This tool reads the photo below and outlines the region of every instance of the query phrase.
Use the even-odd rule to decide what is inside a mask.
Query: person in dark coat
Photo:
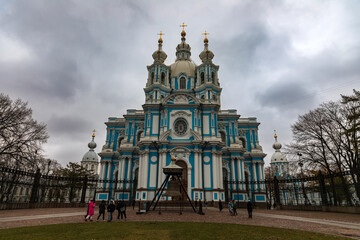
[[[233,212],[234,216],[238,215],[237,212],[237,205],[234,199],[233,201]]]
[[[252,220],[252,213],[253,207],[251,201],[248,201],[247,206],[248,214],[248,218],[251,218]]]
[[[110,202],[107,208],[108,214],[108,222],[111,222],[112,221],[112,217],[114,210],[115,212],[115,208],[116,208],[113,200],[110,200]]]
[[[223,201],[219,200],[219,211],[221,212],[223,208],[222,202]]]
[[[204,215],[203,211],[202,210],[202,203],[203,202],[199,201],[199,207],[198,214],[203,215]]]
[[[103,199],[99,206],[99,214],[97,218],[98,221],[100,217],[102,214],[103,222],[104,220],[105,214],[106,204],[104,200]]]
[[[120,203],[122,202],[118,201],[116,203],[116,209],[118,212],[117,219],[121,218],[120,217]]]
[[[122,201],[118,204],[120,204],[120,208],[119,208],[120,210],[121,218],[122,220],[124,215],[125,220],[126,222],[126,205],[124,201]],[[118,218],[119,220],[119,217]]]
[[[134,210],[136,201],[135,202],[135,198],[134,200],[133,198],[132,205],[133,210]]]

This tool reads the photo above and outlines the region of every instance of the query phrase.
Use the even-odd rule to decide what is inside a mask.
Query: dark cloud
[[[280,81],[268,88],[263,92],[258,94],[258,100],[261,106],[272,108],[277,108],[280,112],[289,108],[293,109],[299,105],[303,104],[302,100],[309,100],[313,102],[315,97],[313,93],[306,88],[301,82],[287,82],[286,80]]]
[[[200,64],[199,53],[204,49],[201,34],[204,30],[210,32],[209,47],[215,54],[214,63],[220,65],[219,75],[222,88],[222,109],[233,108],[243,117],[256,116],[260,122],[260,142],[268,156],[272,155],[273,130],[277,129],[282,143],[286,144],[291,138],[290,126],[298,116],[315,107],[323,101],[338,99],[340,93],[350,94],[353,87],[359,89],[360,63],[360,17],[357,13],[360,8],[356,1],[324,3],[320,1],[294,4],[279,0],[270,3],[258,1],[183,1],[181,5],[168,1],[110,1],[35,0],[31,1],[7,1],[0,10],[0,52],[7,49],[1,46],[2,37],[26,50],[26,56],[10,60],[17,52],[9,51],[5,54],[0,53],[0,90],[14,98],[21,98],[27,101],[34,111],[34,117],[40,121],[47,123],[50,137],[49,143],[44,146],[47,155],[65,164],[69,161],[79,161],[85,152],[93,129],[97,130],[98,153],[105,140],[105,122],[109,116],[121,117],[130,108],[140,109],[144,101],[143,89],[146,83],[147,75],[146,65],[152,64],[152,54],[157,48],[157,31],[165,31],[163,50],[169,55],[166,64],[170,65],[175,60],[175,47],[180,41],[180,24],[184,21],[187,25],[187,40],[192,48],[192,59]]]
[[[91,122],[86,119],[79,116],[66,115],[62,115],[60,116],[56,114],[53,114],[50,118],[47,125],[48,130],[54,135],[57,136],[61,136],[66,135],[70,137],[75,136],[84,132],[89,131],[92,127]]]

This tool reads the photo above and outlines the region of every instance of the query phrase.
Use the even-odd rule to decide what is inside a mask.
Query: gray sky
[[[267,156],[265,160],[268,165],[272,154],[273,130],[277,130],[280,142],[284,144],[291,142],[291,126],[299,114],[303,114],[325,101],[338,100],[341,94],[351,94],[352,88],[360,90],[360,2],[356,0],[350,1],[253,1],[224,0],[220,1],[136,1],[54,0],[10,1],[0,0],[0,91],[14,98],[20,98],[28,102],[34,113],[34,118],[47,124],[50,138],[44,148],[46,156],[57,160],[64,165],[70,161],[80,161],[87,148],[93,128],[97,130],[96,140],[98,153],[105,141],[105,122],[109,116],[120,117],[130,108],[140,109],[144,101],[144,92],[147,76],[146,66],[153,63],[151,55],[157,48],[157,34],[160,30],[165,33],[163,48],[168,57],[165,63],[169,65],[174,62],[176,45],[180,42],[180,24],[185,21],[188,42],[192,48],[192,59],[200,65],[199,53],[203,50],[203,31],[209,32],[209,47],[215,54],[214,63],[220,65],[219,76],[222,89],[222,109],[236,109],[242,117],[256,116],[261,123],[259,132],[260,142]]]

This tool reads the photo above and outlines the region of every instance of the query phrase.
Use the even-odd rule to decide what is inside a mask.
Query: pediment
[[[172,94],[165,98],[163,101],[164,104],[195,104],[199,103],[198,99],[189,94],[183,93],[180,93],[176,94]]]

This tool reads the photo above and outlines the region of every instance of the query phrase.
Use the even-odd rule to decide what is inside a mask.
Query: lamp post
[[[304,197],[305,205],[309,204],[308,203],[308,199],[306,193],[303,178],[301,182],[302,184],[302,188]],[[301,153],[297,153],[297,154],[299,157],[299,161],[298,165],[300,166],[301,170],[301,177],[304,178],[303,168],[303,164],[300,160],[300,159],[302,155]]]

